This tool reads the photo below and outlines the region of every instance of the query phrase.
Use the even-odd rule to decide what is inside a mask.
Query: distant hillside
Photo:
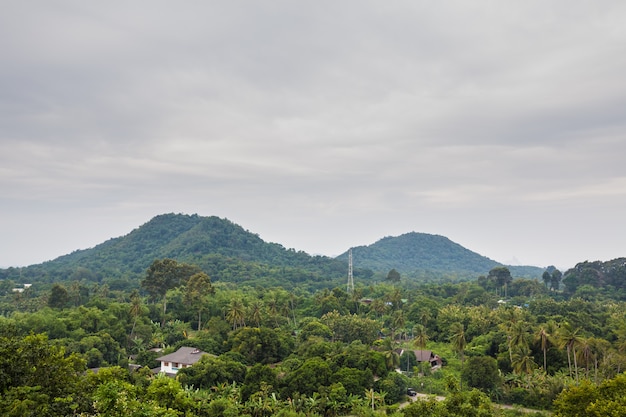
[[[396,237],[386,237],[368,246],[360,246],[352,248],[353,256],[353,264],[376,272],[385,274],[392,269],[396,269],[402,275],[407,277],[422,278],[435,275],[445,275],[462,279],[474,278],[480,275],[487,275],[491,269],[502,264],[467,249],[443,236],[412,232]],[[514,277],[528,277],[533,278],[541,276],[543,269],[536,267],[528,267],[508,266]],[[347,252],[336,258],[343,260],[347,259]]]
[[[24,268],[20,271],[22,280],[48,282],[71,280],[104,282],[110,285],[121,285],[120,280],[137,283],[155,259],[170,258],[197,265],[209,274],[213,281],[245,282],[288,287],[296,283],[316,287],[337,285],[345,279],[348,263],[327,257],[311,256],[303,252],[285,248],[279,244],[265,242],[258,236],[227,220],[216,217],[204,217],[196,215],[165,214],[158,216],[124,236],[112,239],[90,249],[80,250],[45,263]],[[0,278],[9,273],[5,269]]]
[[[347,277],[347,253],[335,259],[322,256],[311,256],[304,252],[284,248],[281,244],[264,242],[261,238],[226,219],[178,214],[166,214],[158,216],[124,236],[111,239],[92,248],[78,251],[38,265],[0,270],[0,279],[10,279],[16,282],[34,282],[49,283],[63,281],[95,282],[108,285],[112,290],[136,287],[150,265],[156,259],[170,258],[198,266],[208,274],[214,282],[245,283],[251,285],[295,287],[312,290],[344,285]],[[406,276],[412,276],[422,280],[430,278],[473,279],[500,264],[466,249],[444,237],[417,233],[411,233],[394,238],[387,237],[370,246],[354,247],[354,275],[363,282],[370,280],[376,271],[385,274],[393,267]],[[527,273],[519,274],[511,267],[512,276],[532,276]],[[539,277],[543,271],[538,268],[530,267]]]

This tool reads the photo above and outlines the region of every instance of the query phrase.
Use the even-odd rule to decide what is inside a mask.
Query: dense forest
[[[406,276],[400,266],[382,274],[363,268],[353,288],[346,287],[347,264],[340,259],[317,258],[262,242],[244,230],[238,242],[222,229],[243,230],[221,219],[205,218],[190,227],[185,216],[175,231],[168,230],[169,216],[158,218],[148,230],[139,228],[124,239],[107,241],[100,249],[111,251],[99,259],[87,250],[64,256],[54,270],[4,270],[0,282],[0,416],[376,416],[519,416],[523,415],[588,416],[626,415],[626,304],[624,300],[625,258],[604,262],[583,262],[564,273],[550,266],[537,279],[515,277],[507,266],[497,265],[471,279],[454,281],[448,273],[423,282]],[[138,232],[155,234],[172,249],[200,240],[207,245],[192,259],[232,259],[247,267],[240,269],[211,269],[212,262],[191,262],[184,252],[168,252],[146,263],[143,253],[154,253],[155,247],[136,254],[146,264],[142,271],[124,272],[139,245],[154,240],[135,237]],[[180,368],[174,376],[160,372],[158,358],[186,347],[205,353],[193,366]],[[279,273],[248,276],[250,265],[264,266]],[[63,269],[74,257],[85,260],[84,270]],[[124,253],[125,259],[115,259],[113,253]],[[222,273],[227,270],[233,275],[227,280]]]

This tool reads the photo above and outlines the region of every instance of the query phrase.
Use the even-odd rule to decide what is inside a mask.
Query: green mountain
[[[368,246],[360,246],[352,248],[353,258],[353,265],[369,269],[377,273],[388,273],[391,269],[395,269],[403,276],[410,278],[427,278],[439,276],[446,276],[453,279],[473,279],[480,275],[487,275],[492,268],[504,265],[469,250],[443,236],[412,232],[395,237],[386,237]],[[542,268],[527,266],[508,266],[513,276],[532,278],[540,277],[543,272]],[[336,259],[347,259],[347,252]]]
[[[47,283],[62,281],[95,282],[108,285],[112,289],[124,289],[136,287],[150,265],[156,259],[171,258],[177,261],[196,265],[209,274],[212,280],[232,283],[292,288],[296,286],[311,290],[345,285],[348,270],[347,253],[335,258],[316,256],[286,248],[279,244],[265,242],[261,238],[226,219],[178,214],[165,214],[158,216],[124,236],[111,239],[90,249],[80,250],[44,263],[23,268],[0,269],[0,279],[10,279],[16,282]],[[410,233],[396,238],[387,237],[372,245],[354,248],[354,276],[362,282],[368,282],[393,268],[405,275],[418,279],[448,277],[455,279],[473,279],[500,264],[466,249],[444,237],[417,233]],[[539,277],[543,271],[536,268]]]
[[[19,269],[22,282],[51,282],[73,280],[107,283],[113,290],[117,286],[126,287],[134,285],[144,276],[149,265],[156,259],[171,258],[178,261],[197,265],[211,276],[213,281],[244,282],[260,285],[289,287],[296,284],[313,288],[337,286],[346,279],[347,263],[327,257],[309,255],[304,252],[285,248],[279,244],[265,242],[261,238],[226,219],[194,215],[166,214],[158,216],[124,236],[112,239],[90,249],[80,250],[44,263]],[[0,272],[0,278],[16,279],[9,275],[17,273],[18,269],[11,268]]]

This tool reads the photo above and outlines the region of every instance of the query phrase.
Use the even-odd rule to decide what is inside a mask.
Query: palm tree
[[[382,352],[385,358],[388,369],[395,369],[399,366],[400,362],[400,357],[398,353],[395,348],[395,343],[393,339],[388,337],[382,340]]]
[[[540,343],[543,354],[543,368],[546,373],[547,371],[547,351],[549,344],[549,337],[551,336],[545,324],[543,324],[538,327],[537,332],[535,335],[535,341],[539,341]]]
[[[509,351],[511,363],[513,362],[512,352],[514,348],[523,347],[528,347],[529,329],[529,324],[524,321],[516,321],[510,326],[508,335],[509,347]]]
[[[405,319],[404,314],[402,310],[397,310],[393,312],[391,319],[390,328],[391,326],[391,336],[395,341],[395,331],[400,328],[404,326],[405,322]]]
[[[581,338],[579,341],[579,349],[578,353],[582,362],[583,360],[585,364],[585,372],[588,379],[590,368],[590,361],[595,362],[595,354],[593,350],[594,344],[594,338]]]
[[[250,305],[248,311],[250,320],[254,322],[255,323],[257,328],[260,326],[260,323],[262,315],[263,305],[261,301],[259,300],[254,300]]]
[[[278,327],[278,314],[279,306],[278,301],[276,296],[273,292],[266,302],[266,305],[270,314],[274,319],[275,326]]]
[[[525,345],[515,346],[515,348],[513,356],[513,360],[511,364],[513,369],[515,373],[529,375],[535,369],[536,365],[532,357],[532,353],[529,347]]]
[[[413,327],[414,340],[414,344],[422,350],[425,348],[427,343],[429,339],[428,335],[427,335],[425,326],[421,324],[418,324]]]
[[[245,308],[243,303],[241,300],[232,298],[226,314],[226,318],[232,325],[234,330],[240,327],[245,326]]]
[[[464,350],[466,346],[467,342],[466,340],[465,329],[462,323],[456,322],[451,325],[450,329],[452,334],[450,338],[450,342],[452,343],[453,350],[460,354],[459,355],[461,360],[461,369],[463,368],[464,360]]]
[[[141,299],[137,290],[133,290],[130,296],[131,302],[129,313],[133,319],[133,325],[130,334],[129,339],[133,340],[132,339],[138,318],[141,313],[142,308]]]
[[[574,359],[574,366],[575,370],[576,380],[578,383],[578,373],[576,353],[576,348],[580,342],[580,328],[573,329],[570,323],[566,322],[559,328],[559,336],[560,346],[565,347],[567,351],[568,361],[568,365],[570,377],[572,377],[571,360],[572,355]]]

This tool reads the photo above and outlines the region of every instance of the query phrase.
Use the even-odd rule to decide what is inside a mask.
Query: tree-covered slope
[[[335,259],[322,256],[311,256],[304,252],[284,248],[281,244],[265,242],[257,235],[226,219],[182,214],[162,214],[124,236],[111,239],[90,249],[80,250],[45,263],[17,269],[0,270],[0,279],[7,278],[17,282],[38,282],[83,281],[105,283],[112,287],[136,286],[152,262],[157,259],[170,258],[182,262],[196,265],[209,274],[212,280],[256,285],[292,287],[303,284],[311,289],[343,285],[347,275],[347,253]],[[354,275],[362,281],[374,276],[372,271],[385,273],[394,268],[404,275],[422,279],[446,277],[454,279],[472,279],[501,264],[470,251],[442,236],[414,233],[410,233],[397,237],[386,237],[370,246],[354,247]],[[534,276],[528,272],[518,273],[511,267],[514,276]],[[543,272],[536,267],[538,277]]]
[[[393,269],[408,277],[421,277],[436,274],[442,274],[459,278],[474,277],[487,274],[493,268],[502,264],[471,251],[443,236],[412,232],[395,237],[386,237],[368,246],[360,246],[352,248],[354,265],[377,272],[385,273]],[[509,267],[513,275],[518,276],[536,277],[540,276],[543,270],[536,267],[516,267]],[[347,259],[347,252],[338,257],[338,259]]]
[[[347,263],[332,258],[308,255],[304,252],[287,249],[279,244],[265,242],[261,238],[226,219],[193,215],[165,214],[158,216],[124,236],[112,239],[90,249],[80,250],[45,263],[22,268],[21,275],[31,281],[53,281],[76,280],[98,281],[116,279],[136,280],[144,275],[148,267],[155,259],[170,258],[197,265],[211,275],[213,281],[249,282],[260,281],[264,284],[289,286],[295,282],[330,283],[346,275]]]

